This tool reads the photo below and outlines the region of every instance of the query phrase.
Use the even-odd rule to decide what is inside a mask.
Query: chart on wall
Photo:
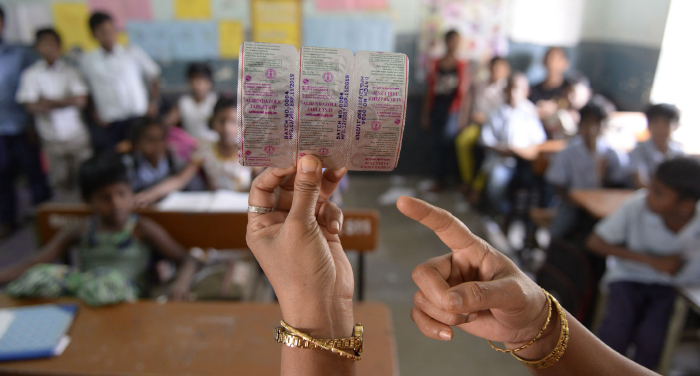
[[[440,57],[444,52],[444,34],[451,29],[459,32],[461,37],[460,53],[462,58],[485,62],[495,55],[504,56],[507,52],[507,40],[505,30],[506,12],[504,0],[483,0],[479,1],[465,0],[425,0],[424,5],[423,18],[420,32],[418,49],[419,51],[418,62],[424,69],[430,60]]]
[[[78,53],[92,50],[98,47],[88,25],[89,15],[97,11],[110,14],[119,33],[119,41],[139,46],[155,59],[162,62],[220,59],[237,59],[239,45],[246,40],[275,43],[291,44],[299,48],[303,45],[324,46],[361,50],[394,51],[396,13],[392,8],[392,0],[0,0],[7,16],[3,36],[7,42],[31,45],[34,41],[35,30],[53,25],[62,36],[65,50]],[[309,12],[309,17],[304,17],[304,12]]]

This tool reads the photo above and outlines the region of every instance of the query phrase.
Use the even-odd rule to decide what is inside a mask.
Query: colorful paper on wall
[[[254,41],[271,43],[290,44],[300,48],[301,44],[301,4],[300,0],[251,0],[252,37]]]
[[[249,21],[250,15],[249,1],[245,0],[212,0],[212,9],[213,17],[226,20],[237,20],[247,22]]]
[[[363,50],[372,51],[383,51],[387,52],[394,51],[394,37],[393,24],[389,19],[331,16],[306,17],[304,23],[304,45],[324,47],[343,48],[356,52]]]
[[[165,21],[174,19],[174,7],[173,0],[151,0],[151,4],[153,16],[154,19],[160,21]]]
[[[387,0],[316,0],[316,5],[317,9],[325,11],[332,10],[383,10],[387,9]]]
[[[174,59],[179,60],[192,61],[218,58],[219,54],[218,35],[218,28],[216,22],[207,22],[191,21],[189,22],[177,22],[170,32],[172,38],[174,49],[173,55]]]
[[[207,20],[211,18],[211,4],[210,0],[175,0],[175,16],[177,19],[196,20]]]
[[[170,28],[167,27],[165,22],[140,22],[132,21],[127,24],[127,31],[129,35],[130,42],[140,47],[154,59],[161,61],[169,61],[173,59],[173,54],[171,46],[171,35],[169,34]]]
[[[228,58],[237,59],[240,45],[245,39],[245,32],[243,24],[238,21],[221,21],[218,26],[219,34],[219,53],[221,58]]]
[[[54,2],[52,6],[55,23],[55,27],[62,37],[64,50],[69,50],[75,47],[79,47],[86,51],[94,48],[98,45],[92,37],[88,26],[89,10],[86,4],[75,2]]]
[[[118,30],[124,30],[127,20],[152,20],[152,12],[150,0],[88,0],[88,6],[91,12],[102,11],[111,15]]]
[[[4,6],[4,10],[6,15],[3,30],[3,38],[8,42],[22,44],[33,44],[35,39],[35,31],[41,28],[53,26],[53,18],[49,4],[41,2],[0,2]]]

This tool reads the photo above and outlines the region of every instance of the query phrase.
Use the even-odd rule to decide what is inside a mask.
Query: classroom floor
[[[413,295],[417,289],[411,278],[411,273],[414,267],[430,258],[447,253],[449,249],[428,229],[400,214],[394,204],[399,195],[409,195],[421,198],[450,211],[467,225],[475,233],[493,243],[500,240],[485,228],[483,219],[467,204],[459,193],[449,190],[438,195],[427,192],[428,182],[418,178],[406,178],[384,174],[352,174],[350,181],[350,188],[343,196],[346,208],[376,208],[381,212],[380,243],[376,251],[367,255],[365,295],[366,300],[385,302],[392,310],[397,346],[400,374],[404,376],[445,375],[529,375],[528,371],[522,367],[510,356],[493,351],[484,340],[457,331],[453,341],[445,342],[429,339],[423,336],[412,321],[409,314]],[[0,268],[29,254],[37,247],[30,218],[25,222],[25,226],[10,238],[0,243]],[[697,342],[683,344],[676,353],[674,376],[700,374],[697,354],[700,346]],[[20,201],[27,203],[28,197],[23,193]],[[356,257],[351,254],[350,259],[354,264]]]

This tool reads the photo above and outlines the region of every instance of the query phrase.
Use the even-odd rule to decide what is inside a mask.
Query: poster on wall
[[[293,45],[298,48],[301,48],[302,29],[301,14],[302,16],[301,0],[251,0],[252,40],[258,42],[289,44]]]
[[[444,35],[448,30],[455,30],[459,32],[461,37],[461,43],[458,54],[458,58],[473,60],[484,63],[494,56],[502,56],[507,54],[507,40],[505,31],[506,9],[504,0],[484,0],[480,1],[460,0],[425,0],[424,5],[423,18],[419,37],[418,54],[418,63],[422,69],[419,70],[419,79],[425,79],[425,69],[431,60],[440,58],[445,52]]]

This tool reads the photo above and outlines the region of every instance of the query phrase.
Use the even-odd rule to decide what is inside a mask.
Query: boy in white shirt
[[[94,38],[99,42],[100,47],[82,57],[81,70],[91,89],[92,99],[95,109],[92,116],[95,123],[104,129],[100,149],[114,151],[117,145],[128,138],[129,129],[135,119],[146,115],[157,116],[160,91],[159,84],[160,68],[143,50],[133,45],[123,46],[117,43],[117,31],[111,16],[101,12],[96,12],[90,17],[89,24]]]
[[[619,210],[599,223],[586,243],[591,251],[607,257],[607,269],[602,280],[608,285],[609,297],[605,315],[598,335],[603,342],[622,354],[626,354],[629,346],[634,343],[636,347],[633,360],[650,369],[656,369],[663,348],[667,327],[673,308],[675,297],[674,285],[700,284],[700,179],[700,163],[694,159],[681,157],[660,163],[648,190],[641,190],[623,204]]]
[[[642,188],[648,186],[650,179],[658,165],[664,161],[684,155],[679,145],[670,139],[672,132],[676,130],[680,116],[679,110],[674,105],[668,104],[657,104],[649,107],[645,112],[647,119],[650,139],[637,145],[630,155],[633,181],[634,185],[638,188]]]
[[[86,106],[88,90],[78,71],[61,59],[61,39],[55,30],[49,28],[36,31],[36,50],[42,58],[22,73],[16,97],[17,102],[23,104],[27,110],[35,116],[36,127],[49,163],[49,176],[51,184],[58,192],[67,193],[75,187],[79,166],[92,155],[89,134],[82,120],[80,110]]]
[[[537,114],[534,104],[527,99],[529,91],[529,83],[527,78],[523,73],[515,72],[508,80],[505,91],[506,102],[490,113],[486,122],[483,126],[480,136],[480,144],[485,147],[487,153],[482,169],[487,175],[486,194],[490,208],[498,214],[510,214],[510,200],[508,200],[508,191],[511,183],[517,173],[528,174],[530,167],[523,163],[519,164],[512,149],[517,148],[525,148],[546,142],[546,134]]]
[[[550,226],[550,233],[553,238],[565,238],[580,226],[582,219],[581,210],[574,204],[569,203],[568,198],[569,191],[573,189],[594,189],[606,187],[618,187],[623,186],[627,183],[629,176],[629,158],[625,153],[619,152],[609,147],[601,137],[604,122],[607,118],[612,106],[604,97],[597,96],[580,110],[579,134],[571,139],[566,148],[554,156],[546,171],[545,176],[546,181],[556,189],[561,202],[556,215]]]

